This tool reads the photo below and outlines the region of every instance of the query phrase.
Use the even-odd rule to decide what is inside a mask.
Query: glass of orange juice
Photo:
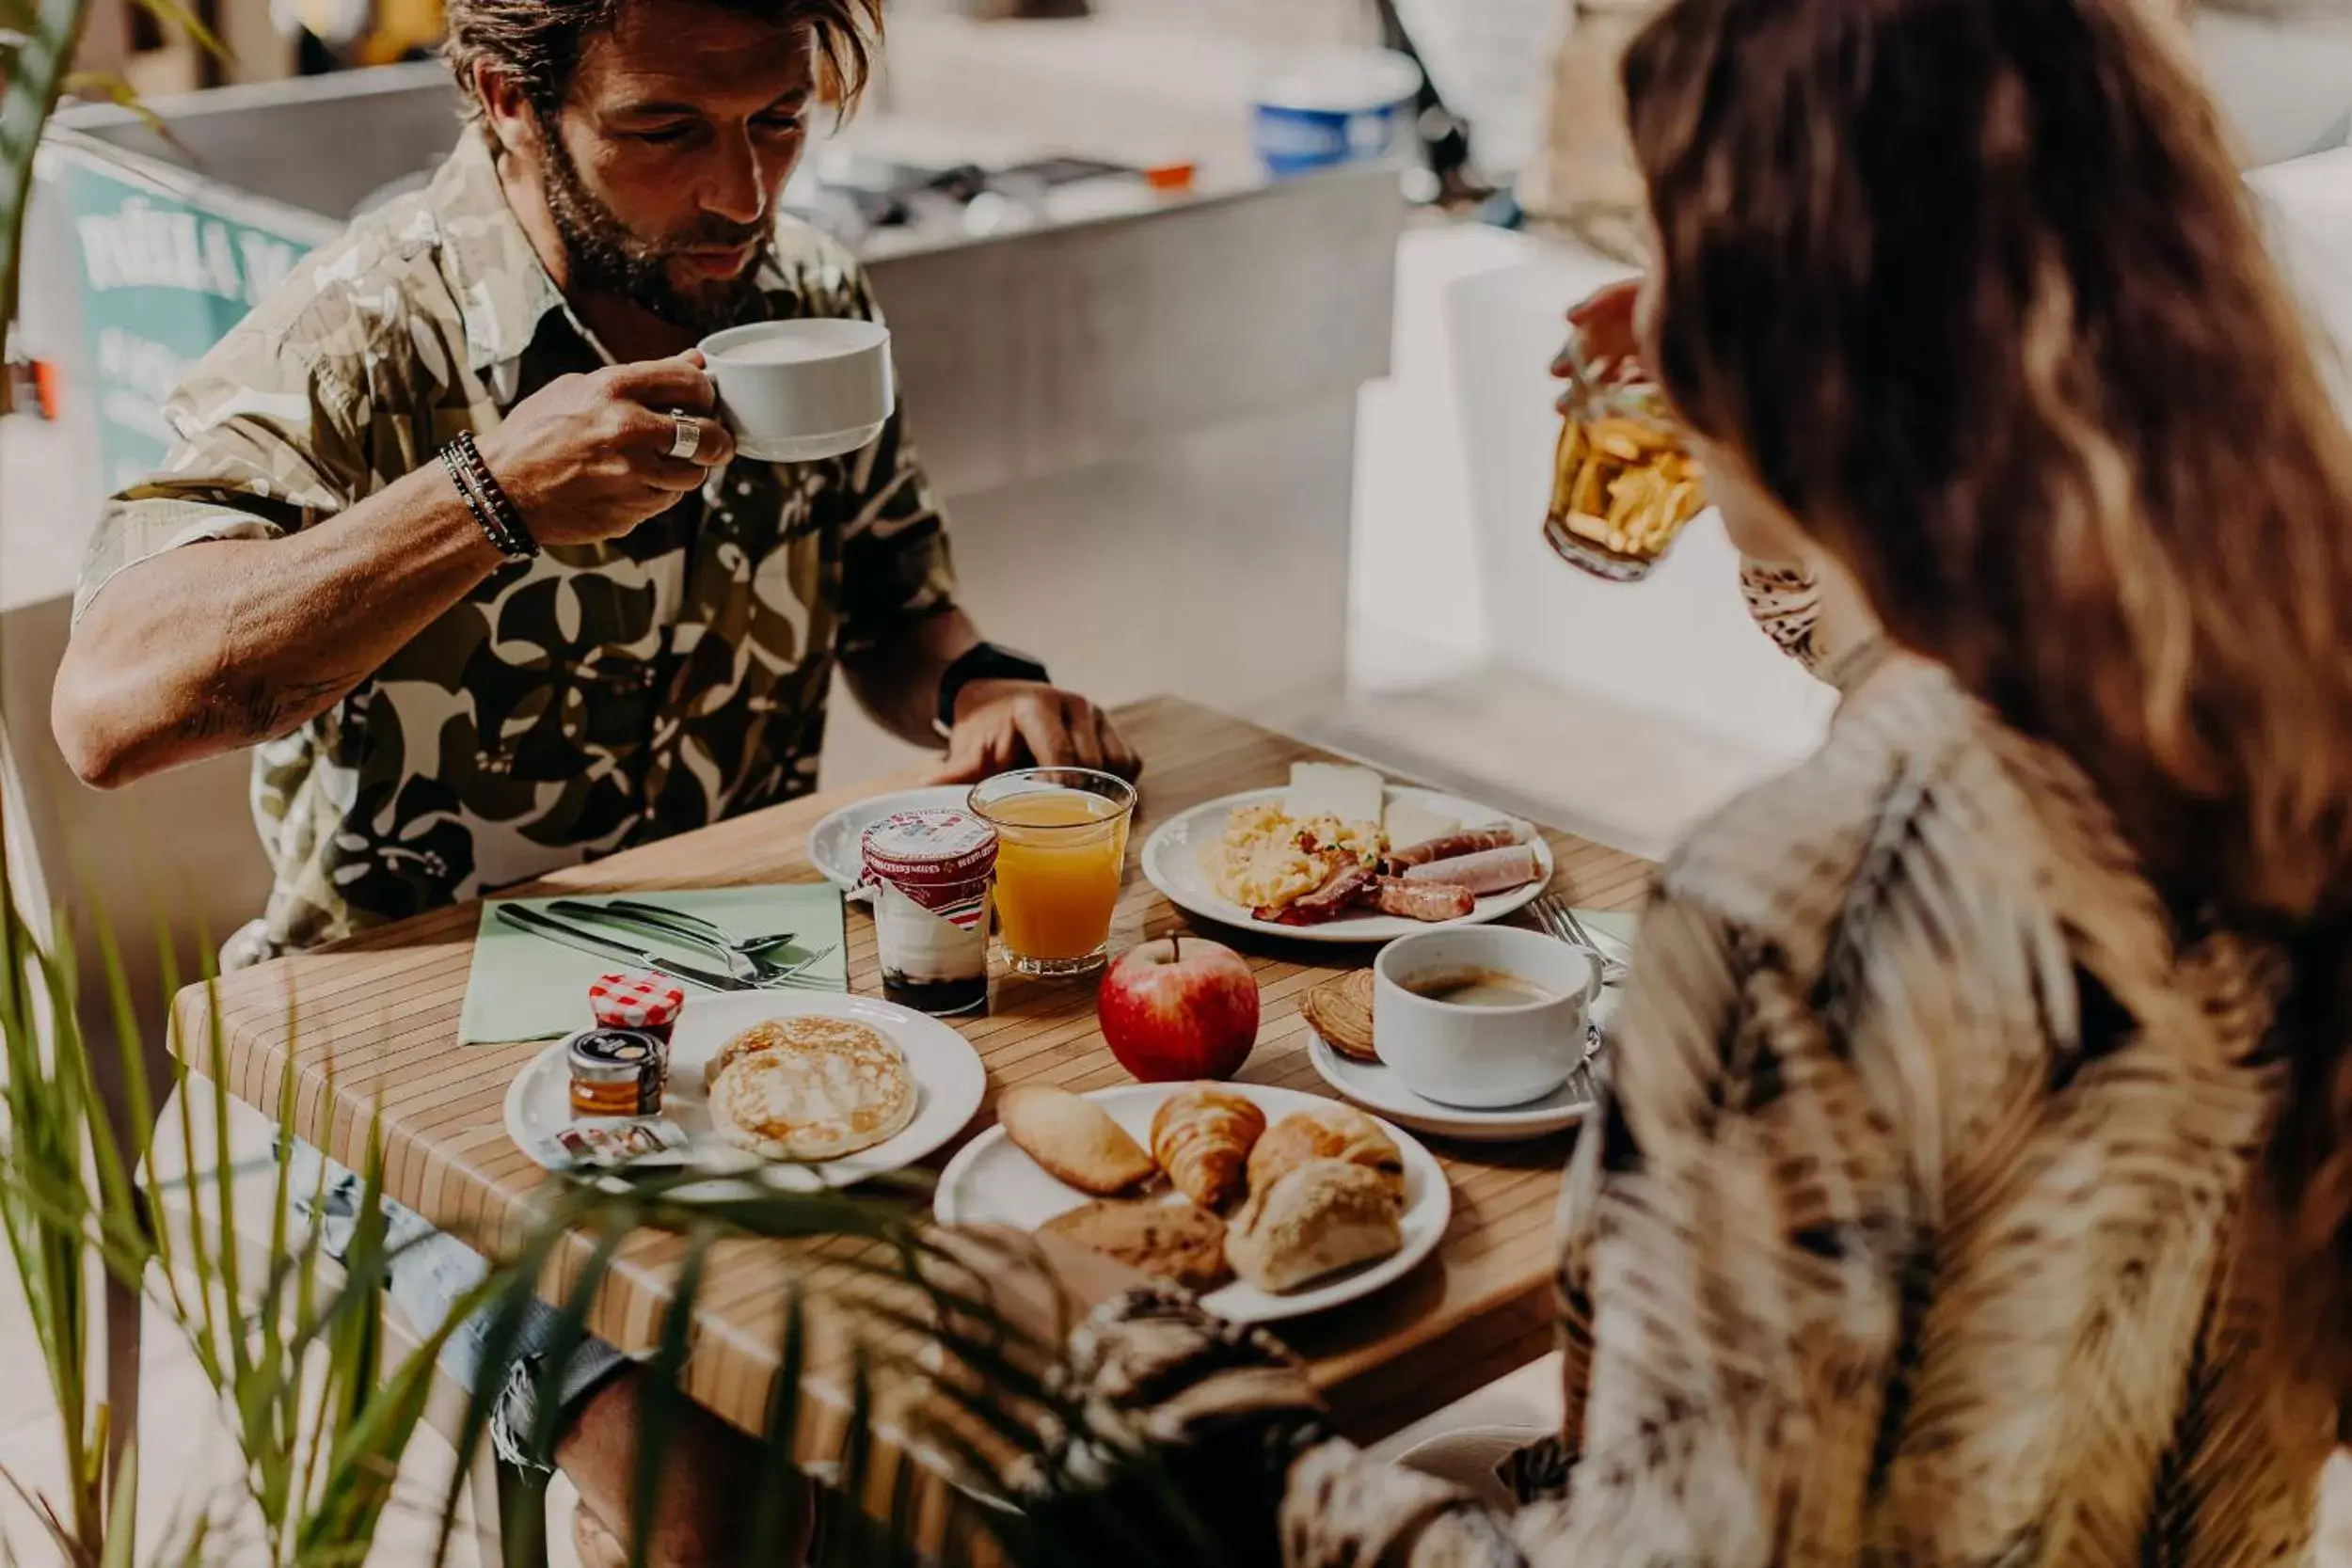
[[[1053,978],[1087,974],[1102,967],[1120,885],[1136,791],[1114,775],[1082,768],[1037,768],[995,776],[972,789],[969,808],[998,830],[995,901],[1001,939],[1011,967],[1025,974]]]

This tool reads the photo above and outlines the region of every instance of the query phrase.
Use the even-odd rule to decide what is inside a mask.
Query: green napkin
[[[638,966],[577,949],[498,920],[496,911],[508,904],[545,913],[554,898],[489,901],[483,908],[459,1027],[461,1044],[501,1043],[558,1037],[592,1024],[587,988],[602,974]],[[739,938],[790,931],[796,939],[791,946],[769,950],[766,956],[785,964],[797,963],[821,948],[829,950],[803,974],[834,990],[848,990],[843,904],[839,890],[827,883],[568,895],[593,905],[615,896],[704,918]],[[565,923],[698,970],[724,974],[726,965],[718,955],[691,943],[569,919]],[[714,993],[684,981],[688,1001]]]
[[[1634,942],[1639,922],[1639,912],[1632,911],[1601,911],[1578,907],[1574,911],[1578,918],[1598,932],[1614,937],[1629,944]]]

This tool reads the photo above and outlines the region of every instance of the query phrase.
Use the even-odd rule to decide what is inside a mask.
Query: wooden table
[[[230,974],[217,983],[227,1084],[241,1099],[275,1116],[286,1072],[294,1071],[297,1131],[349,1164],[361,1161],[371,1110],[382,1130],[388,1193],[446,1227],[484,1239],[519,1236],[545,1174],[507,1138],[501,1114],[507,1085],[543,1045],[463,1047],[453,1043],[479,910],[469,904],[391,926],[334,948]],[[1369,1441],[1436,1409],[1551,1348],[1551,1217],[1568,1135],[1507,1147],[1432,1143],[1453,1185],[1454,1216],[1438,1252],[1405,1280],[1359,1303],[1279,1330],[1307,1359],[1343,1430]],[[1124,709],[1118,718],[1148,761],[1141,810],[1112,942],[1116,949],[1186,924],[1135,869],[1149,827],[1211,798],[1285,782],[1291,762],[1323,755],[1311,747],[1186,703],[1160,698]],[[552,876],[526,892],[573,893],[818,880],[805,852],[808,831],[827,812],[896,784],[798,801]],[[727,1243],[718,1251],[699,1301],[689,1391],[725,1418],[755,1432],[762,1425],[774,1369],[775,1312],[785,1280],[822,1265],[783,1243]],[[1082,1091],[1126,1082],[1096,1026],[1091,985],[1050,985],[999,974],[990,1016],[959,1023],[988,1066],[991,1101],[964,1137],[991,1124],[994,1093],[1016,1082],[1048,1082]],[[1329,1093],[1308,1059],[1299,1000],[1340,967],[1369,961],[1369,950],[1262,942],[1219,932],[1248,954],[1263,991],[1263,1030],[1245,1080]],[[680,1242],[649,1232],[625,1245],[596,1315],[597,1332],[628,1349],[654,1344]],[[1652,867],[1633,856],[1556,833],[1557,888],[1581,907],[1627,908],[1645,895]],[[206,1071],[203,991],[192,987],[175,1004],[175,1047]],[[872,922],[853,911],[849,927],[850,984],[865,993],[880,990]]]

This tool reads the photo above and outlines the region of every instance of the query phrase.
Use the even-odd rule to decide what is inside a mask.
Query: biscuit
[[[1370,970],[1359,970],[1320,985],[1307,994],[1300,1008],[1309,1024],[1325,1042],[1342,1055],[1359,1062],[1378,1062],[1374,1031],[1374,975]]]

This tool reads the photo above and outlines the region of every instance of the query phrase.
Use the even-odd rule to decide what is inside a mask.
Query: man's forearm
[[[961,608],[952,606],[916,620],[871,648],[844,660],[843,668],[854,695],[871,718],[893,734],[914,744],[935,747],[939,739],[934,726],[941,680],[951,664],[981,641],[977,628]]]
[[[330,520],[281,540],[225,540],[169,550],[121,570],[95,597],[71,639],[53,699],[53,725],[65,756],[83,779],[106,788],[283,734],[332,705],[480,582],[500,560],[438,467],[428,466]]]

